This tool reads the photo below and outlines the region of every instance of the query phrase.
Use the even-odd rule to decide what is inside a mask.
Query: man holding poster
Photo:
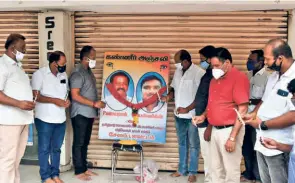
[[[88,146],[90,141],[93,123],[98,114],[98,108],[105,108],[105,103],[98,100],[96,85],[96,80],[94,75],[91,69],[95,68],[96,64],[96,53],[95,49],[91,46],[84,46],[80,53],[80,64],[77,65],[73,71],[70,77],[70,83],[72,103],[71,108],[71,115],[73,130],[73,145],[72,149],[73,157],[73,161],[75,172],[76,177],[81,180],[86,181],[91,180],[91,176],[95,176],[97,174],[87,169],[87,156]]]
[[[179,50],[175,55],[174,59],[177,65],[171,85],[172,88],[170,92],[167,97],[164,97],[161,99],[167,102],[171,99],[175,97],[175,111],[176,129],[178,138],[179,150],[179,160],[178,171],[170,175],[173,177],[177,177],[184,176],[189,174],[188,182],[196,182],[197,178],[196,176],[198,168],[198,163],[200,147],[200,142],[198,134],[198,129],[192,123],[192,117],[195,116],[194,104],[195,96],[199,86],[202,77],[205,73],[202,69],[192,63],[190,55],[188,51],[184,50]],[[188,160],[188,149],[190,154],[189,161]]]

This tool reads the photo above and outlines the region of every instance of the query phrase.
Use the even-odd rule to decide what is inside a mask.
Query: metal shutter
[[[123,14],[119,15],[111,14],[102,14],[91,12],[75,12],[75,61],[79,61],[79,53],[82,47],[86,45],[91,45],[95,47],[97,54],[98,67],[94,71],[97,81],[97,87],[100,95],[101,93],[103,60],[104,52],[109,51],[119,51],[162,52],[171,54],[171,80],[174,72],[174,53],[180,49],[186,49],[190,52],[195,63],[199,63],[199,57],[198,50],[207,45],[211,44],[217,47],[223,46],[229,49],[233,56],[234,65],[241,70],[246,70],[245,64],[250,50],[263,48],[264,44],[270,39],[279,37],[287,39],[287,23],[288,15],[287,11],[248,11],[246,12],[224,12],[208,13],[186,14]],[[173,113],[173,103],[170,103],[168,109],[167,138],[167,143],[163,145],[144,144],[145,158],[156,160],[162,170],[176,170],[178,162],[178,148]],[[111,141],[106,141],[98,140],[98,121],[96,121],[93,130],[88,155],[88,160],[96,167],[110,167],[110,159]],[[125,168],[133,168],[135,164],[139,161],[139,158],[133,154],[127,153],[120,153],[119,158],[118,167]],[[200,170],[203,170],[203,161],[200,160]]]
[[[26,48],[27,52],[22,63],[23,63],[23,67],[27,74],[31,77],[31,76],[35,70],[39,69],[39,58],[38,25],[38,12],[0,12],[0,50],[1,56],[5,51],[4,47],[7,37],[12,33],[17,33],[21,34],[26,37]]]

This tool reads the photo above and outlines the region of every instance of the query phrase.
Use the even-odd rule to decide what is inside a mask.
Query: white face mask
[[[14,49],[16,50],[16,53],[11,52],[16,56],[16,61],[19,62],[21,62],[23,60],[24,56],[24,54],[23,53],[18,51],[19,50]]]
[[[89,66],[89,68],[93,69],[94,67],[95,69],[96,64],[96,60],[92,60],[88,58]]]
[[[181,63],[176,63],[178,64],[174,64],[177,69],[182,69],[182,67]]]
[[[212,69],[212,72],[213,76],[216,80],[223,76],[225,73],[222,69]]]

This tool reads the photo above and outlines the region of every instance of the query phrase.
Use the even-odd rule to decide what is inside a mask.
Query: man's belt
[[[260,103],[261,99],[250,99],[249,104],[252,105],[258,105]]]
[[[217,129],[221,129],[228,128],[233,126],[235,125],[225,125],[223,126],[213,126]]]

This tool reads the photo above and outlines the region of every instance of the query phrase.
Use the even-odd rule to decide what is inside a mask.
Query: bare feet
[[[52,179],[56,182],[54,183],[65,183],[58,177],[56,177]]]
[[[189,183],[193,183],[197,181],[197,179],[196,175],[189,175],[188,181]]]
[[[55,181],[50,178],[49,178],[45,180],[44,183],[55,183]]]
[[[253,182],[252,180],[249,180],[245,177],[243,175],[240,177],[240,182],[250,183],[250,182]],[[255,181],[254,182],[255,182]]]
[[[178,177],[182,176],[179,172],[175,172],[170,175],[172,177]]]
[[[98,176],[98,174],[89,170],[88,169],[85,173],[86,175],[91,176]]]
[[[84,173],[82,173],[75,176],[80,180],[85,181],[90,181],[91,179],[92,178]]]

